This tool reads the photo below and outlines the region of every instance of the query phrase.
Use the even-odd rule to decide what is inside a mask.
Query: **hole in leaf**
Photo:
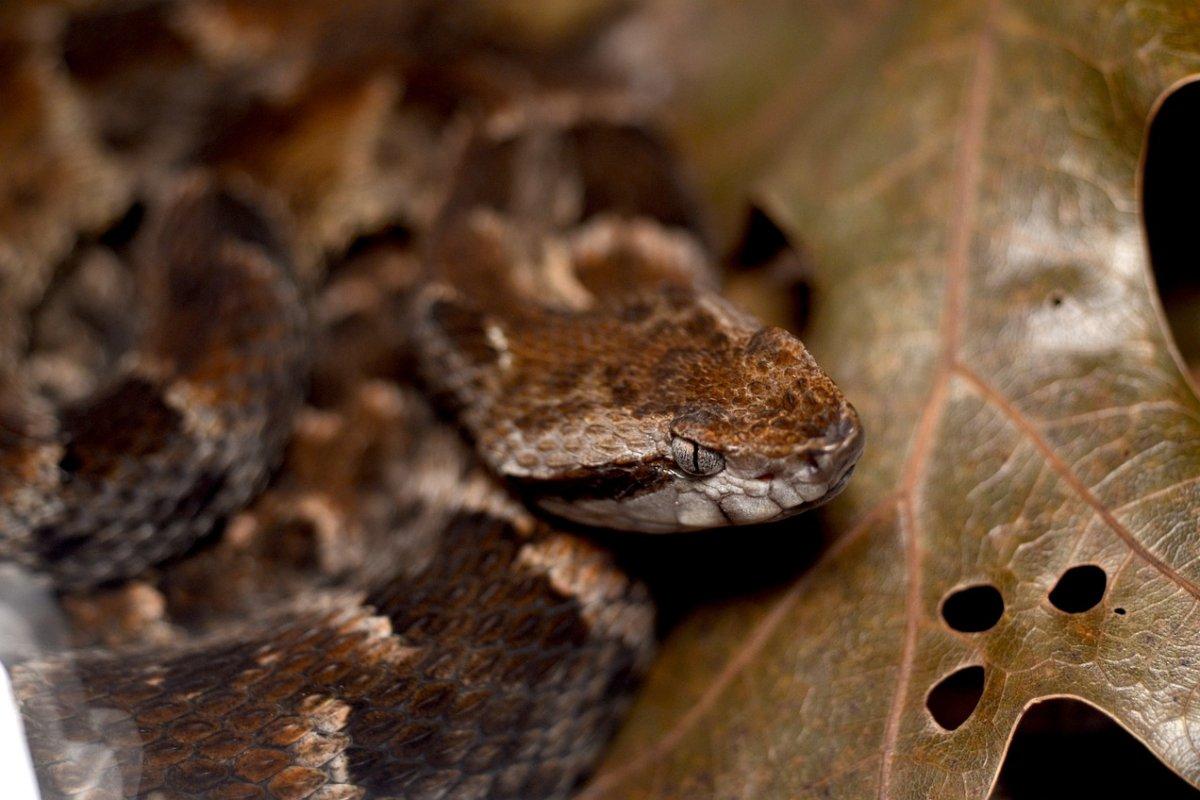
[[[1195,144],[1200,138],[1200,80],[1181,85],[1165,98],[1151,122],[1145,146],[1142,203],[1149,250],[1159,294],[1175,340],[1186,363],[1195,371],[1200,365],[1200,272],[1195,268],[1200,253],[1195,238],[1195,222],[1200,216],[1200,150]]]
[[[1095,565],[1088,564],[1073,567],[1065,571],[1049,594],[1049,600],[1056,608],[1067,613],[1082,613],[1096,606],[1102,599],[1106,588],[1107,576],[1103,569]]]
[[[731,255],[730,261],[733,266],[743,268],[753,268],[765,265],[777,258],[791,246],[787,236],[761,208],[753,205],[747,213],[740,239]]]
[[[1105,714],[1079,700],[1056,698],[1038,703],[1026,711],[1017,727],[994,790],[992,798],[1086,798],[1119,797],[1170,800],[1197,797],[1196,791],[1164,765],[1142,744]]]
[[[998,622],[1004,611],[1004,602],[1000,593],[993,585],[985,584],[959,589],[946,597],[942,604],[941,613],[947,624],[956,631],[972,633],[985,631],[991,628]]]
[[[948,675],[936,684],[926,697],[926,707],[937,724],[949,731],[957,729],[969,718],[978,704],[983,692],[985,674],[983,666],[974,665],[962,668]]]
[[[799,243],[795,242],[759,206],[751,206],[745,218],[739,240],[725,258],[728,279],[734,283],[726,286],[737,294],[737,281],[740,276],[750,276],[759,288],[757,292],[771,299],[771,308],[751,308],[763,316],[796,331],[802,331],[810,315],[813,304],[812,287],[810,281],[811,271]],[[744,304],[748,298],[740,297]]]
[[[99,236],[98,241],[113,250],[119,250],[132,242],[142,225],[146,214],[146,205],[139,200],[132,203],[122,216],[113,223]]]

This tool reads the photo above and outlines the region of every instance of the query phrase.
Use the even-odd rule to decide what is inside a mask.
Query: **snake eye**
[[[699,477],[714,475],[725,468],[725,459],[721,453],[698,444],[691,440],[676,436],[672,438],[671,447],[672,455],[678,467],[686,474]]]

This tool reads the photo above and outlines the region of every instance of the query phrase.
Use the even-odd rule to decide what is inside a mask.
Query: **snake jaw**
[[[864,447],[864,432],[853,407],[846,403],[837,419],[829,425],[825,435],[798,445],[791,454],[773,458],[741,449],[725,453],[726,468],[712,475],[695,477],[668,465],[658,472],[658,479],[644,484],[640,490],[604,495],[571,495],[541,492],[537,503],[548,512],[581,524],[652,533],[667,533],[733,525],[758,524],[779,520],[818,506],[832,499],[844,488]]]

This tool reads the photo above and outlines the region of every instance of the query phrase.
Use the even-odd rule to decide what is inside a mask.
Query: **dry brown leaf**
[[[701,611],[672,636],[631,719],[586,798],[986,797],[998,773],[1011,735],[1025,709],[1045,698],[1070,695],[1105,711],[1192,784],[1200,784],[1200,535],[1200,401],[1181,373],[1152,295],[1136,185],[1144,125],[1161,93],[1200,69],[1200,6],[1192,0],[932,1],[867,5],[861,35],[875,42],[842,70],[820,76],[825,92],[807,92],[803,116],[794,116],[785,160],[769,174],[766,207],[816,254],[818,311],[809,344],[858,406],[868,429],[868,450],[850,487],[827,514],[841,535],[819,565],[781,593]],[[982,682],[978,703],[960,727],[947,731],[926,708],[930,691],[950,674],[971,666]],[[974,584],[993,586],[1004,600],[1003,615],[982,633],[953,630],[944,617],[946,598]],[[1051,596],[1064,573],[1085,564],[1104,570],[1104,589],[1084,585]],[[990,622],[976,603],[966,621]],[[817,7],[813,21],[833,18]]]
[[[719,241],[726,242],[739,232],[749,179],[769,171],[787,149],[790,135],[811,113],[816,101],[838,77],[861,61],[863,52],[877,46],[890,10],[888,3],[877,0],[825,0],[821,2],[796,2],[792,0],[755,0],[751,3],[654,0],[644,12],[653,26],[662,32],[656,44],[675,77],[674,108],[667,118],[678,135],[678,143],[690,163],[698,165],[700,181],[707,195]]]

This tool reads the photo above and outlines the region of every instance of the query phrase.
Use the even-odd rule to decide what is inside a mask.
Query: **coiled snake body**
[[[149,215],[129,244],[101,243],[136,265],[142,319],[137,344],[95,390],[54,410],[35,386],[37,371],[6,364],[0,382],[0,556],[62,592],[75,618],[109,630],[108,612],[155,618],[117,646],[67,649],[17,660],[12,674],[42,788],[47,798],[545,798],[566,796],[591,766],[649,652],[653,619],[646,594],[597,549],[555,520],[642,531],[675,531],[778,519],[824,501],[841,489],[862,447],[855,412],[795,338],[759,323],[721,298],[680,192],[639,170],[639,157],[657,164],[660,145],[637,126],[534,114],[517,125],[481,125],[455,146],[453,181],[415,241],[374,217],[322,258],[342,265],[314,279],[311,231],[292,194],[249,168],[231,175],[211,138],[185,171],[142,187]],[[614,151],[630,162],[615,170],[595,165]],[[155,160],[147,175],[180,172]],[[266,493],[263,486],[282,457],[286,463]],[[264,567],[257,547],[285,566]]]

